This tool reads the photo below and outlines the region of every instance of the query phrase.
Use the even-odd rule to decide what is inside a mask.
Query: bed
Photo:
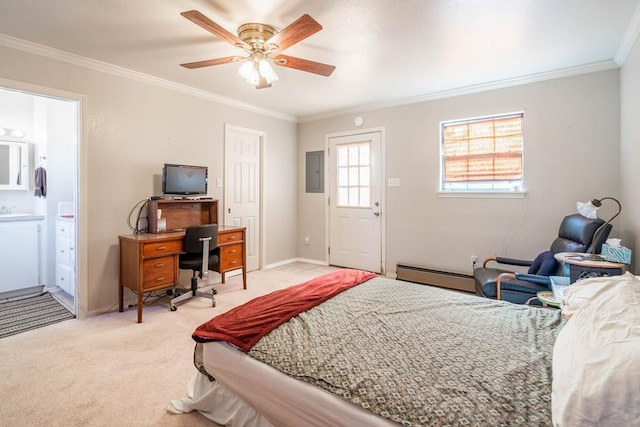
[[[197,343],[194,358],[198,371],[189,383],[187,397],[170,402],[168,410],[175,413],[197,410],[218,424],[240,426],[284,426],[495,425],[551,425],[567,413],[580,409],[574,399],[555,398],[552,417],[552,384],[564,378],[554,373],[554,357],[570,365],[557,368],[572,371],[575,358],[553,348],[566,323],[560,311],[512,304],[413,283],[395,280],[356,270],[343,269],[329,273],[307,282],[260,297],[220,315],[197,327],[192,336]]]

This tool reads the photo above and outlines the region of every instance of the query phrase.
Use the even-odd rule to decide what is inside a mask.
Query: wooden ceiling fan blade
[[[309,15],[305,14],[272,37],[266,43],[277,45],[277,49],[274,51],[282,51],[287,48],[316,33],[322,29],[322,26]]]
[[[332,65],[316,62],[286,55],[277,55],[274,59],[274,64],[281,66],[295,69],[320,75],[327,77],[330,76],[336,67]]]
[[[228,56],[230,57],[225,57],[214,59],[200,61],[180,64],[183,67],[190,69],[200,68],[205,67],[224,64],[235,62],[243,58],[236,56]]]
[[[234,34],[228,31],[207,17],[197,10],[192,10],[190,11],[182,12],[181,15],[223,40],[235,46],[239,45],[243,47],[249,48],[249,45],[243,41]]]

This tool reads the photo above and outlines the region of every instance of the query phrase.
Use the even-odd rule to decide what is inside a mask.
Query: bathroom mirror
[[[28,143],[24,142],[6,141],[0,139],[0,190],[28,190],[29,178],[29,156]]]

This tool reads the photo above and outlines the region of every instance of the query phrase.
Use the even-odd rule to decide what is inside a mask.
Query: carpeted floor
[[[48,293],[43,293],[41,295],[0,303],[0,338],[2,338],[56,323],[74,318],[74,315],[71,313]]]
[[[171,414],[166,409],[170,401],[186,396],[189,382],[197,371],[193,364],[194,342],[191,335],[196,327],[212,317],[260,295],[308,280],[334,268],[297,262],[270,269],[247,273],[247,290],[243,289],[240,275],[228,277],[226,284],[218,284],[217,306],[212,308],[210,299],[196,297],[179,304],[176,312],[170,312],[168,297],[144,305],[143,323],[137,324],[137,310],[133,309],[66,321],[1,339],[0,346],[0,426],[95,427],[129,426],[138,427],[207,427],[218,426],[199,413]],[[213,273],[212,284],[219,278]]]

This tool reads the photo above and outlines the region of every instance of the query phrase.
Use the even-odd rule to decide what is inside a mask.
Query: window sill
[[[485,198],[508,199],[515,199],[524,198],[527,192],[519,191],[491,192],[471,191],[447,191],[443,192],[441,191],[437,193],[437,197],[450,198]]]

